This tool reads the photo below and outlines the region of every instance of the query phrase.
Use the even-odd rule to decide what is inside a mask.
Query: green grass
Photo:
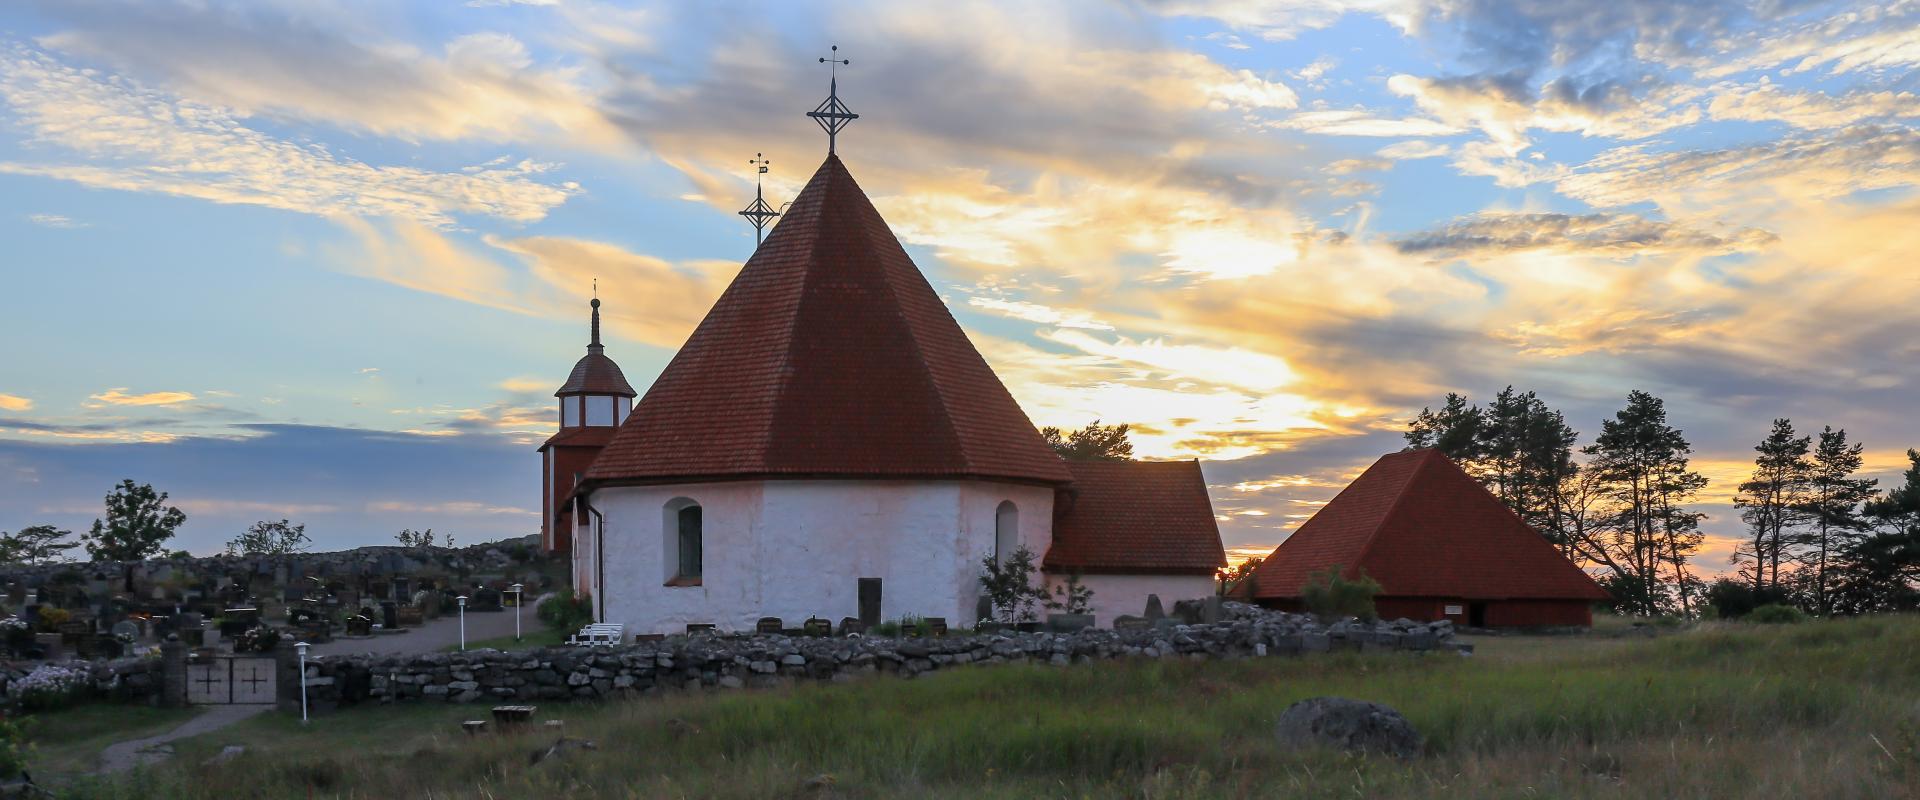
[[[197,708],[179,709],[162,709],[144,706],[113,705],[101,703],[27,715],[27,736],[33,747],[29,771],[40,778],[88,772],[98,767],[98,758],[102,750],[116,742],[160,734],[186,722],[202,710]]]
[[[528,755],[551,737],[544,732],[466,737],[457,721],[486,714],[482,706],[427,705],[346,710],[303,727],[286,716],[263,717],[181,744],[176,762],[122,783],[81,787],[79,797],[580,797],[1241,797],[1920,797],[1920,618],[1885,618],[1779,627],[1713,624],[1652,639],[1604,636],[1482,639],[1474,658],[1378,654],[1215,662],[1153,661],[1069,668],[995,667],[964,669],[910,681],[883,678],[849,685],[804,685],[764,692],[674,694],[594,705],[543,704],[541,717],[567,719],[569,734],[597,741],[602,747],[556,764],[529,766]],[[1331,694],[1383,702],[1402,711],[1428,739],[1428,754],[1410,763],[1281,750],[1270,738],[1271,722],[1293,700]],[[248,743],[249,755],[219,767],[199,763],[226,743]],[[823,774],[831,786],[807,785]]]

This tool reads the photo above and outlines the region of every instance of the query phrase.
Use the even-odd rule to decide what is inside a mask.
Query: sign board
[[[1455,616],[1462,615],[1464,611],[1462,606],[1449,604],[1444,606],[1444,614],[1448,616]]]

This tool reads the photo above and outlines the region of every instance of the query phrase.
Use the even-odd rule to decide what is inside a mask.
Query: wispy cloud
[[[15,412],[31,410],[34,405],[34,401],[26,397],[10,394],[0,393],[0,410],[15,411]]]
[[[65,151],[79,158],[67,163],[0,161],[0,173],[44,176],[94,187],[185,196],[221,203],[250,204],[325,216],[359,215],[395,217],[441,227],[453,225],[457,215],[470,214],[521,222],[539,220],[578,188],[570,184],[549,185],[535,179],[549,167],[529,160],[492,162],[461,172],[435,172],[409,166],[374,166],[336,154],[323,146],[292,143],[247,127],[234,112],[151,90],[132,80],[73,67],[26,47],[0,45],[0,95],[35,144]]]
[[[107,390],[90,396],[91,403],[88,407],[119,406],[159,406],[172,405],[189,402],[196,398],[192,393],[181,391],[158,391],[142,393],[128,393],[126,386]]]
[[[35,213],[27,215],[26,219],[33,224],[43,227],[59,229],[80,229],[90,227],[88,223],[82,222],[63,215],[44,213]]]
[[[1403,253],[1452,258],[1476,254],[1541,250],[1623,256],[1662,252],[1686,252],[1722,254],[1760,249],[1777,241],[1775,234],[1755,228],[1698,227],[1682,223],[1646,219],[1632,214],[1499,213],[1485,212],[1453,221],[1442,228],[1406,236],[1395,240],[1395,247]]]

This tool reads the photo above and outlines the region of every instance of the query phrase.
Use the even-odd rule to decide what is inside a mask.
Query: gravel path
[[[101,754],[100,773],[109,774],[123,772],[139,766],[157,763],[173,756],[171,742],[211,732],[272,709],[273,705],[224,705],[210,707],[206,711],[168,732],[154,736],[117,743],[107,747]]]
[[[418,627],[405,629],[406,633],[378,635],[369,639],[338,639],[309,647],[309,653],[314,656],[363,654],[396,655],[439,652],[460,642],[459,620],[456,614],[439,617]],[[467,642],[512,635],[515,627],[513,609],[508,608],[500,612],[471,612],[466,615]],[[550,594],[536,598],[535,605],[523,609],[521,621],[523,632],[530,633],[543,627],[536,617],[538,604],[545,601]]]

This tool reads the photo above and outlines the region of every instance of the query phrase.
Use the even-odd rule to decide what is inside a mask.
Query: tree
[[[90,531],[82,536],[91,559],[97,561],[139,561],[161,552],[164,544],[185,520],[187,515],[178,508],[165,505],[169,494],[155,491],[150,484],[137,485],[127,478],[105,497],[105,519],[96,519]]]
[[[1477,464],[1480,457],[1481,429],[1485,422],[1484,412],[1477,406],[1469,405],[1466,396],[1449,392],[1439,412],[1424,407],[1404,435],[1410,449],[1434,448],[1461,465]]]
[[[1920,451],[1910,449],[1906,452],[1910,463],[1902,484],[1888,491],[1882,498],[1868,502],[1864,511],[1876,530],[1870,535],[1856,538],[1843,547],[1836,566],[1832,601],[1835,612],[1850,614],[1890,611],[1920,611],[1920,590],[1915,589],[1920,580]]]
[[[1133,449],[1128,437],[1130,426],[1126,424],[1103,426],[1098,419],[1084,427],[1064,434],[1059,428],[1049,426],[1042,429],[1041,433],[1051,448],[1064,459],[1079,461],[1121,461],[1132,460]]]
[[[983,569],[979,581],[996,614],[1002,621],[1010,623],[1038,621],[1037,608],[1049,601],[1049,597],[1045,588],[1034,583],[1037,556],[1026,545],[1022,545],[1003,560],[993,555],[986,556],[981,563]]]
[[[1841,548],[1870,527],[1861,507],[1876,495],[1877,480],[1852,477],[1863,465],[1864,444],[1847,444],[1846,432],[1824,427],[1812,455],[1803,511],[1810,520],[1812,529],[1803,563],[1812,574],[1809,580],[1816,613],[1823,617],[1830,613],[1829,590],[1831,561]]]
[[[1659,614],[1677,598],[1680,613],[1691,614],[1691,596],[1697,583],[1685,566],[1702,541],[1697,527],[1702,514],[1688,510],[1684,504],[1708,484],[1706,478],[1690,470],[1691,447],[1680,430],[1668,424],[1663,401],[1643,391],[1630,391],[1626,407],[1602,423],[1602,431],[1583,452],[1592,458],[1586,468],[1593,472],[1593,490],[1606,505],[1587,536],[1594,558],[1612,571],[1608,584],[1623,607],[1644,615]],[[1632,598],[1618,595],[1621,590],[1634,592]],[[1671,570],[1671,581],[1663,575],[1663,569]]]
[[[65,552],[77,547],[79,543],[70,540],[71,531],[57,528],[52,525],[28,526],[12,534],[0,534],[0,562],[36,565],[65,560]]]
[[[275,521],[259,521],[226,544],[227,555],[281,555],[302,552],[312,543],[304,531],[305,526],[292,524],[287,520]]]
[[[1254,573],[1263,561],[1262,557],[1250,557],[1235,565],[1220,569],[1216,575],[1219,593],[1222,597],[1231,597],[1245,589],[1246,598],[1250,603],[1253,599],[1254,581]]]
[[[1095,593],[1093,589],[1084,584],[1080,574],[1076,571],[1070,573],[1064,583],[1054,588],[1052,598],[1046,602],[1046,607],[1051,610],[1080,615],[1093,613],[1091,604]]]
[[[1797,436],[1789,419],[1775,419],[1770,435],[1754,448],[1758,454],[1752,476],[1740,485],[1734,503],[1749,526],[1750,538],[1736,549],[1732,557],[1733,564],[1745,564],[1740,573],[1757,589],[1778,589],[1780,585],[1779,565],[1792,544],[1786,531],[1798,524],[1806,499],[1806,490],[1811,472],[1809,460],[1811,437]]]
[[[411,529],[404,529],[396,534],[396,539],[402,547],[420,549],[432,547],[434,543],[434,533],[430,528],[423,531],[415,531]]]
[[[1530,525],[1564,548],[1567,536],[1558,513],[1556,492],[1578,468],[1572,457],[1572,446],[1578,435],[1566,423],[1562,414],[1548,407],[1534,392],[1520,392],[1508,385],[1484,408],[1470,405],[1464,396],[1450,392],[1439,412],[1424,408],[1404,433],[1410,449],[1433,447],[1454,461]]]
[[[1343,578],[1341,565],[1335,565],[1322,572],[1311,573],[1301,589],[1302,604],[1311,612],[1324,619],[1355,617],[1368,622],[1377,618],[1374,599],[1382,590],[1381,586],[1362,570],[1352,579]]]

